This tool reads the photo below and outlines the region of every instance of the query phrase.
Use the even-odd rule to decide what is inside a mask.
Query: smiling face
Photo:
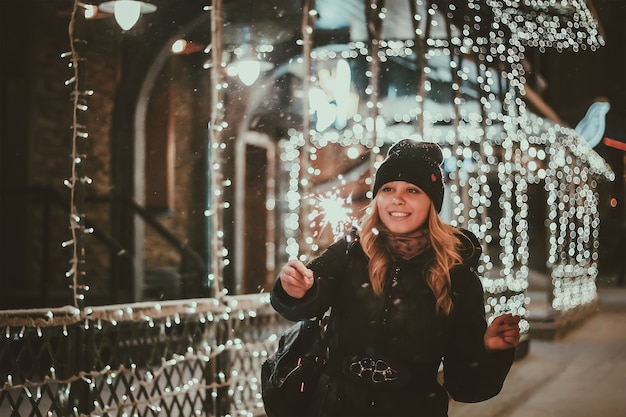
[[[393,233],[404,234],[412,232],[424,226],[428,218],[429,210],[431,203],[429,196],[418,187],[410,183],[402,181],[394,181],[386,183],[382,186],[376,195],[376,203],[379,216],[382,223]]]

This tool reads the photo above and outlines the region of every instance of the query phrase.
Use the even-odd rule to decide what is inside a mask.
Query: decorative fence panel
[[[224,416],[228,415],[251,416],[264,414],[260,393],[260,364],[276,346],[278,334],[290,324],[273,312],[267,295],[247,295],[214,299],[182,300],[155,303],[142,303],[86,308],[82,311],[72,307],[48,310],[16,310],[0,312],[0,324],[4,330],[0,343],[0,415],[9,417],[34,416]]]

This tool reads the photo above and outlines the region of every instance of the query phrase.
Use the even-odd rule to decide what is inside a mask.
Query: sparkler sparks
[[[311,227],[316,229],[314,236],[317,237],[327,228],[331,231],[335,239],[337,239],[345,235],[352,227],[356,227],[357,223],[357,219],[352,216],[351,199],[351,195],[346,198],[341,197],[339,190],[334,190],[315,196],[311,199],[314,205],[309,217],[311,221]]]

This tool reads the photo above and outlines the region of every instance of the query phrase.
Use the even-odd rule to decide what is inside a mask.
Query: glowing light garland
[[[57,309],[9,310],[0,312],[0,317],[6,326],[5,339],[14,341],[16,337],[25,342],[29,337],[32,343],[40,343],[25,334],[24,327],[37,328],[37,338],[53,337],[56,345],[70,345],[72,341],[66,328],[90,330],[96,335],[100,332],[108,332],[122,325],[133,325],[138,331],[154,327],[163,334],[167,329],[198,324],[212,332],[224,331],[215,341],[201,340],[187,346],[174,343],[168,350],[168,357],[162,357],[159,365],[139,367],[135,362],[113,366],[108,364],[99,369],[78,371],[71,375],[61,378],[54,362],[63,363],[64,356],[53,357],[53,365],[35,380],[8,373],[4,382],[0,381],[0,391],[12,396],[17,392],[28,397],[28,401],[38,404],[54,391],[68,395],[82,381],[94,392],[99,393],[90,412],[73,407],[73,416],[134,415],[138,410],[149,409],[157,415],[168,413],[175,404],[184,404],[194,392],[200,397],[215,398],[218,392],[228,390],[232,408],[249,415],[255,409],[262,409],[259,381],[252,369],[246,371],[235,360],[231,369],[222,373],[217,367],[214,375],[206,376],[206,364],[213,363],[221,357],[252,357],[258,366],[277,341],[276,333],[266,340],[244,339],[237,337],[242,326],[251,326],[256,317],[275,315],[269,304],[267,295],[252,296],[224,297],[221,302],[216,299],[176,300],[158,303],[148,302],[113,306],[89,307],[83,312],[71,306]],[[255,393],[254,398],[240,398],[238,393],[243,387]],[[128,389],[123,395],[115,394],[120,383]],[[172,377],[181,373],[181,368],[190,373],[178,380]],[[140,337],[132,343],[142,343]],[[192,414],[201,413],[199,407]]]
[[[210,158],[209,170],[210,180],[210,196],[205,214],[210,217],[211,231],[210,235],[211,249],[211,261],[210,266],[211,270],[207,279],[213,296],[218,297],[227,293],[227,289],[222,287],[224,267],[230,264],[228,256],[228,251],[223,245],[224,237],[223,222],[224,210],[230,206],[224,197],[225,188],[229,187],[233,182],[224,177],[222,168],[223,156],[227,149],[227,144],[222,138],[224,130],[228,128],[228,124],[224,119],[224,94],[228,87],[228,83],[224,80],[223,69],[226,65],[222,58],[223,20],[222,0],[213,0],[211,10],[212,48],[205,49],[205,53],[210,53],[212,93],[212,112],[210,125],[211,135],[209,148]]]
[[[599,31],[599,26],[585,0],[486,0],[486,4],[493,8],[495,15],[495,21],[509,27],[515,42],[523,43],[530,47],[537,47],[541,53],[548,48],[554,48],[560,52],[567,49],[575,51],[588,48],[594,50],[604,45],[604,40]]]
[[[79,308],[83,305],[88,287],[85,283],[85,273],[84,268],[85,258],[84,235],[94,231],[85,227],[85,206],[84,202],[85,194],[85,186],[92,183],[92,179],[85,175],[84,164],[86,157],[84,141],[89,138],[83,119],[82,113],[88,109],[86,98],[92,95],[93,91],[83,89],[81,80],[79,62],[83,60],[77,47],[82,41],[76,38],[75,30],[77,15],[82,3],[75,1],[73,7],[68,30],[71,51],[61,54],[62,59],[67,57],[71,60],[69,66],[73,72],[73,76],[65,81],[65,85],[74,85],[71,95],[73,106],[73,120],[71,128],[72,134],[72,149],[71,154],[72,166],[70,179],[65,180],[64,184],[70,189],[70,228],[72,239],[62,243],[62,247],[72,247],[72,257],[70,261],[71,268],[66,272],[66,277],[72,280],[71,286],[73,293],[74,306]]]
[[[587,182],[598,179],[611,180],[614,175],[607,163],[587,146],[574,131],[539,118],[528,112],[521,98],[524,94],[524,70],[521,62],[525,49],[522,44],[531,39],[544,45],[558,46],[560,37],[588,41],[584,47],[596,48],[604,43],[585,4],[573,2],[572,13],[582,23],[574,28],[561,18],[561,28],[541,17],[523,27],[519,18],[512,19],[512,3],[492,2],[497,25],[483,37],[472,38],[472,27],[450,28],[448,34],[459,28],[463,35],[440,39],[428,37],[429,26],[443,20],[423,16],[438,16],[444,12],[433,5],[426,12],[415,15],[417,39],[404,41],[377,39],[388,10],[371,1],[371,26],[372,46],[362,42],[350,42],[345,49],[322,48],[311,51],[311,59],[321,67],[325,61],[365,58],[370,64],[365,106],[339,130],[312,131],[311,144],[318,149],[334,142],[343,146],[361,145],[372,150],[373,160],[379,160],[385,146],[404,137],[427,138],[442,145],[450,167],[448,188],[452,209],[449,221],[454,225],[468,228],[488,245],[493,238],[502,250],[495,260],[486,250],[479,270],[488,296],[486,307],[488,313],[497,314],[508,311],[525,316],[529,299],[524,293],[528,287],[529,260],[528,205],[527,189],[530,183],[543,182],[550,191],[552,186],[578,194],[576,188],[593,189]],[[576,212],[582,226],[550,240],[550,253],[572,252],[577,254],[562,262],[564,266],[549,262],[555,290],[553,308],[564,312],[594,300],[595,288],[579,279],[572,285],[558,277],[578,274],[593,282],[596,275],[594,234],[597,238],[597,203],[583,190],[582,197],[569,200],[581,202],[583,208],[564,209],[555,198],[546,213],[549,223],[555,214],[564,222],[572,218],[571,212]],[[426,48],[423,60],[423,74],[442,73],[441,59],[448,61],[454,97],[451,106],[436,105],[426,96],[432,89],[431,81],[424,76],[416,100],[400,109],[386,108],[391,103],[378,99],[374,79],[378,67],[393,57],[411,57],[422,40]],[[303,200],[297,178],[309,182],[315,174],[301,169],[296,156],[301,147],[302,133],[292,128],[288,140],[281,145],[288,153],[283,167],[291,179],[287,199],[290,203]],[[551,153],[552,148],[560,148],[577,167],[578,182],[568,181],[559,170],[549,168],[560,155]],[[474,101],[463,98],[467,81],[477,81],[479,95]],[[504,23],[522,35],[505,38],[506,31],[497,31],[498,23]],[[295,230],[294,212],[287,212],[284,229]],[[580,284],[587,289],[583,291],[562,290]],[[489,179],[496,177],[498,190],[495,194]],[[293,238],[291,256],[297,253],[297,239]],[[481,2],[469,1],[469,8],[478,9]],[[312,88],[317,88],[316,74],[311,74]],[[548,2],[556,10],[565,3]],[[498,211],[495,224],[488,213]],[[543,25],[551,30],[528,30]],[[417,1],[418,7],[427,8],[424,2]],[[311,238],[304,243],[315,244]],[[527,331],[528,322],[521,324]]]

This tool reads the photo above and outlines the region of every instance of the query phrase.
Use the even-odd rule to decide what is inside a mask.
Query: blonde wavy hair
[[[462,263],[462,258],[460,252],[461,242],[459,238],[457,229],[443,222],[431,201],[429,209],[428,223],[430,243],[435,253],[435,257],[428,268],[427,283],[432,291],[436,298],[436,311],[440,314],[449,315],[453,305],[450,295],[450,271],[453,267]],[[369,260],[369,271],[372,288],[377,295],[382,296],[385,281],[389,275],[393,261],[392,256],[384,243],[384,239],[378,238],[378,233],[374,230],[380,230],[382,223],[379,216],[375,198],[373,199],[366,214],[362,217],[360,238],[362,247]]]

